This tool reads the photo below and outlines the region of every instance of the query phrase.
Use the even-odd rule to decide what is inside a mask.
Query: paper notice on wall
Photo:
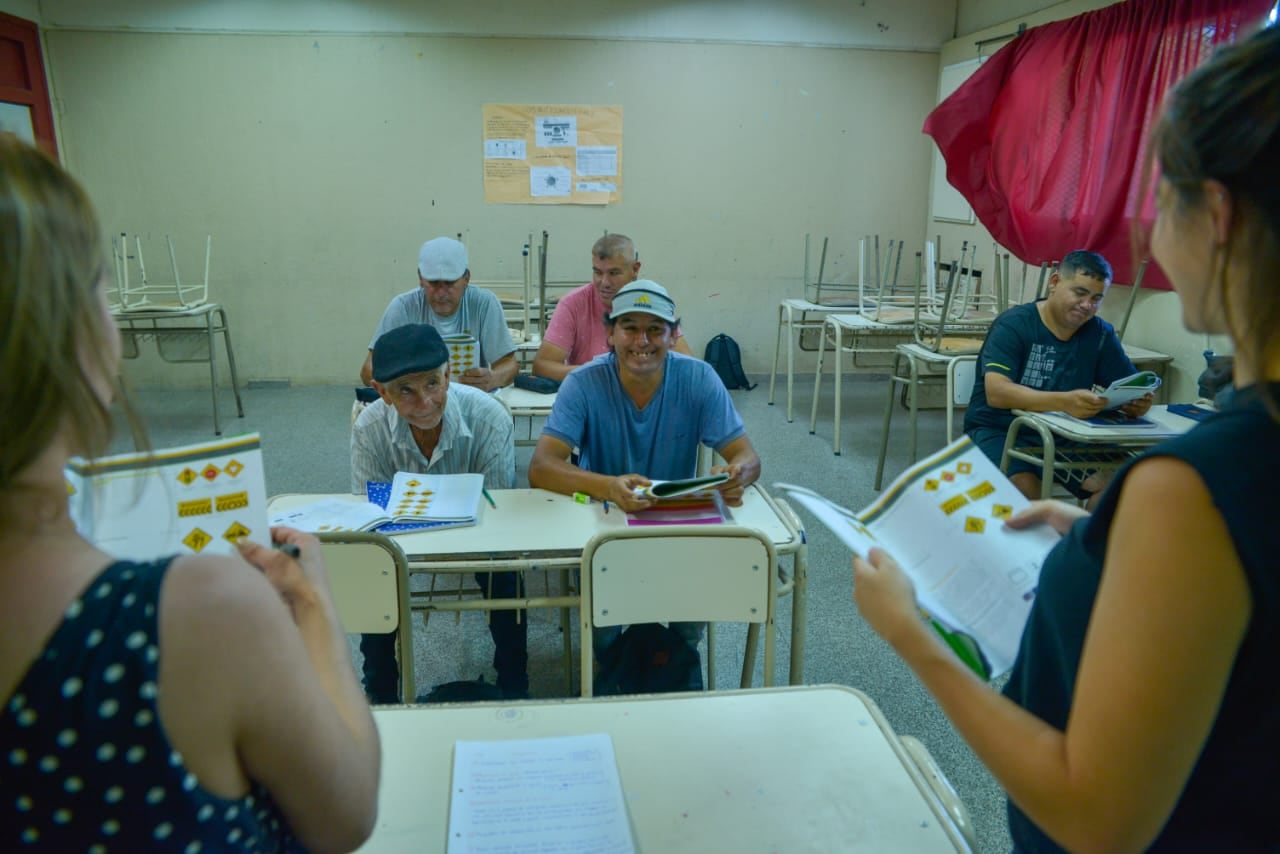
[[[572,193],[572,181],[570,169],[560,167],[531,167],[529,171],[530,189],[530,196],[537,197],[559,196],[566,197]]]
[[[622,177],[622,107],[612,106],[545,105],[511,105],[489,104],[483,105],[483,170],[485,201],[490,203],[527,204],[607,204],[621,201]]]

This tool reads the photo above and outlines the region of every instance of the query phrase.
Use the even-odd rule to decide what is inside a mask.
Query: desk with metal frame
[[[787,347],[786,359],[787,401],[786,419],[789,424],[793,421],[793,387],[795,352],[797,348],[804,349],[803,341],[806,330],[818,330],[820,335],[827,316],[833,313],[846,313],[857,308],[855,304],[837,305],[822,305],[803,299],[783,299],[779,304],[775,345],[769,388],[769,405],[774,404],[776,379],[784,329],[786,329]],[[800,334],[797,338],[796,329]]]
[[[597,532],[626,527],[626,514],[615,508],[606,513],[601,503],[579,504],[570,497],[538,489],[491,490],[495,506],[482,502],[476,526],[395,534],[391,536],[407,556],[410,574],[442,575],[509,571],[530,572],[559,570],[563,595],[527,596],[516,599],[462,598],[459,589],[413,592],[410,606],[417,611],[473,611],[560,608],[566,672],[573,672],[568,609],[580,606],[578,593],[569,591],[568,572],[579,567],[585,546]],[[734,524],[759,530],[771,540],[779,556],[792,556],[792,577],[779,580],[777,592],[792,592],[791,650],[789,676],[791,684],[802,684],[807,610],[807,542],[799,521],[786,505],[775,501],[758,483],[745,490],[742,507],[730,508]],[[322,498],[362,501],[364,496],[295,494],[272,497],[269,508],[271,514]]]
[[[215,337],[221,333],[230,372],[232,389],[235,396],[238,417],[244,416],[235,362],[225,310],[218,303],[206,303],[195,307],[152,310],[123,309],[113,312],[113,319],[121,335],[124,358],[137,358],[140,353],[138,345],[139,340],[155,339],[160,356],[164,361],[176,363],[191,362],[209,362],[210,386],[214,420],[215,435],[221,435],[217,393],[217,367]],[[205,338],[205,348],[197,348],[195,355],[172,348],[172,339],[196,339]]]
[[[494,741],[605,733],[611,738],[636,850],[649,852],[882,851],[969,851],[973,842],[963,808],[935,769],[922,769],[870,697],[846,686],[825,685],[702,694],[671,694],[529,702],[383,707],[373,711],[383,746],[378,818],[372,838],[359,850],[373,854],[446,850],[448,841],[453,755],[455,741]]]
[[[546,418],[550,413],[557,396],[555,392],[544,394],[511,386],[500,388],[494,395],[507,408],[513,419],[528,418],[525,438],[517,437],[514,442],[518,446],[527,446],[536,445],[538,437],[533,434],[534,419],[539,418]]]
[[[898,345],[913,340],[913,313],[909,311],[903,316],[900,309],[895,309],[902,321],[891,323],[872,320],[860,314],[832,314],[825,318],[823,335],[819,345],[809,430],[810,434],[815,434],[823,365],[828,341],[831,341],[835,356],[833,372],[835,385],[833,446],[835,455],[841,455],[841,414],[842,358],[845,353],[850,353],[856,367],[858,355],[872,353],[895,354]],[[867,338],[876,343],[869,345],[862,344]],[[847,335],[848,347],[844,344]]]
[[[1138,370],[1153,370],[1162,380],[1161,388],[1156,391],[1155,398],[1157,403],[1168,403],[1168,388],[1164,383],[1166,376],[1168,365],[1174,361],[1174,357],[1168,354],[1128,344],[1122,344],[1125,354]]]
[[[1155,426],[1112,427],[1083,424],[1061,414],[1013,410],[1015,417],[1008,430],[1000,464],[1001,471],[1007,472],[1011,459],[1032,463],[1040,468],[1042,498],[1049,498],[1052,492],[1055,472],[1065,472],[1065,478],[1082,480],[1093,472],[1115,470],[1154,445],[1187,432],[1196,424],[1194,420],[1170,413],[1166,405],[1153,405],[1145,417],[1154,422]],[[1037,437],[1041,444],[1017,444],[1024,429]],[[1060,443],[1064,439],[1072,443],[1064,448]]]

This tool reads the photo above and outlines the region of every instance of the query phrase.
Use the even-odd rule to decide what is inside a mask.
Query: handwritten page
[[[73,458],[65,468],[71,516],[82,536],[117,558],[148,560],[175,554],[233,554],[235,543],[243,538],[269,544],[264,475],[259,436],[254,434],[143,453],[129,453],[88,460]]]
[[[871,547],[884,548],[913,580],[919,605],[943,627],[970,635],[987,659],[992,678],[1011,668],[1034,597],[1042,562],[1060,537],[1047,524],[1017,531],[1007,528],[1002,521],[1028,505],[1028,501],[968,437],[964,437],[910,468],[867,507],[856,514],[801,486],[774,484],[815,515],[857,554],[865,557]]]
[[[459,741],[455,743],[447,849],[450,854],[506,854],[517,851],[535,851],[549,854],[630,854],[635,851],[610,735],[604,734],[506,741]]]

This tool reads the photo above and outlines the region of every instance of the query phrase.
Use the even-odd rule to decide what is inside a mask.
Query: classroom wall
[[[353,381],[377,320],[390,296],[415,285],[416,248],[429,236],[465,231],[478,279],[518,279],[528,236],[550,231],[550,277],[587,280],[590,243],[607,229],[636,237],[647,274],[673,289],[695,351],[721,330],[739,338],[748,372],[767,370],[779,297],[801,294],[804,234],[892,232],[920,242],[926,213],[929,147],[918,126],[935,98],[937,54],[884,50],[654,41],[257,33],[187,33],[49,29],[46,40],[66,164],[87,184],[108,230],[141,233],[151,278],[169,275],[164,235],[174,235],[184,280],[202,267],[204,234],[213,233],[212,292],[230,315],[242,380]],[[484,102],[618,104],[624,108],[623,201],[609,207],[486,205],[481,196],[480,107]],[[151,354],[126,368],[135,383],[205,383],[204,366],[164,366]],[[46,20],[58,21],[58,3],[46,3]]]
[[[1197,395],[1196,379],[1204,367],[1203,350],[1210,347],[1220,353],[1231,352],[1230,341],[1222,337],[1187,333],[1182,326],[1180,303],[1172,291],[1139,290],[1125,337],[1126,343],[1170,354],[1176,357],[1166,372],[1168,400],[1193,400]],[[1032,27],[1111,5],[1110,0],[1071,0],[1039,11],[1008,20],[949,41],[942,46],[940,64],[941,68],[978,58],[977,41],[1014,32],[1020,22]],[[990,233],[979,223],[968,225],[934,220],[932,198],[926,233],[941,236],[945,256],[957,252],[964,241],[978,242],[980,267],[989,267],[995,251]],[[1122,283],[1111,287],[1100,314],[1117,324],[1130,297],[1130,288]],[[1017,299],[1023,276],[1021,263],[1011,258],[1012,297]],[[1026,274],[1028,299],[1034,290],[1039,270],[1033,267]],[[1004,43],[982,47],[982,55],[990,55]]]
[[[39,0],[0,0],[0,12],[22,18],[39,24],[41,21]]]

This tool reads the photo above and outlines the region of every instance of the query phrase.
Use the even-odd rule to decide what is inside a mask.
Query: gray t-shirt
[[[487,368],[516,349],[506,324],[500,301],[492,292],[469,285],[464,292],[457,311],[450,317],[440,317],[431,308],[424,290],[420,287],[401,294],[392,299],[379,323],[369,346],[370,351],[379,337],[392,329],[411,324],[425,323],[435,327],[442,337],[457,334],[471,334],[476,338],[480,348],[480,365]]]

